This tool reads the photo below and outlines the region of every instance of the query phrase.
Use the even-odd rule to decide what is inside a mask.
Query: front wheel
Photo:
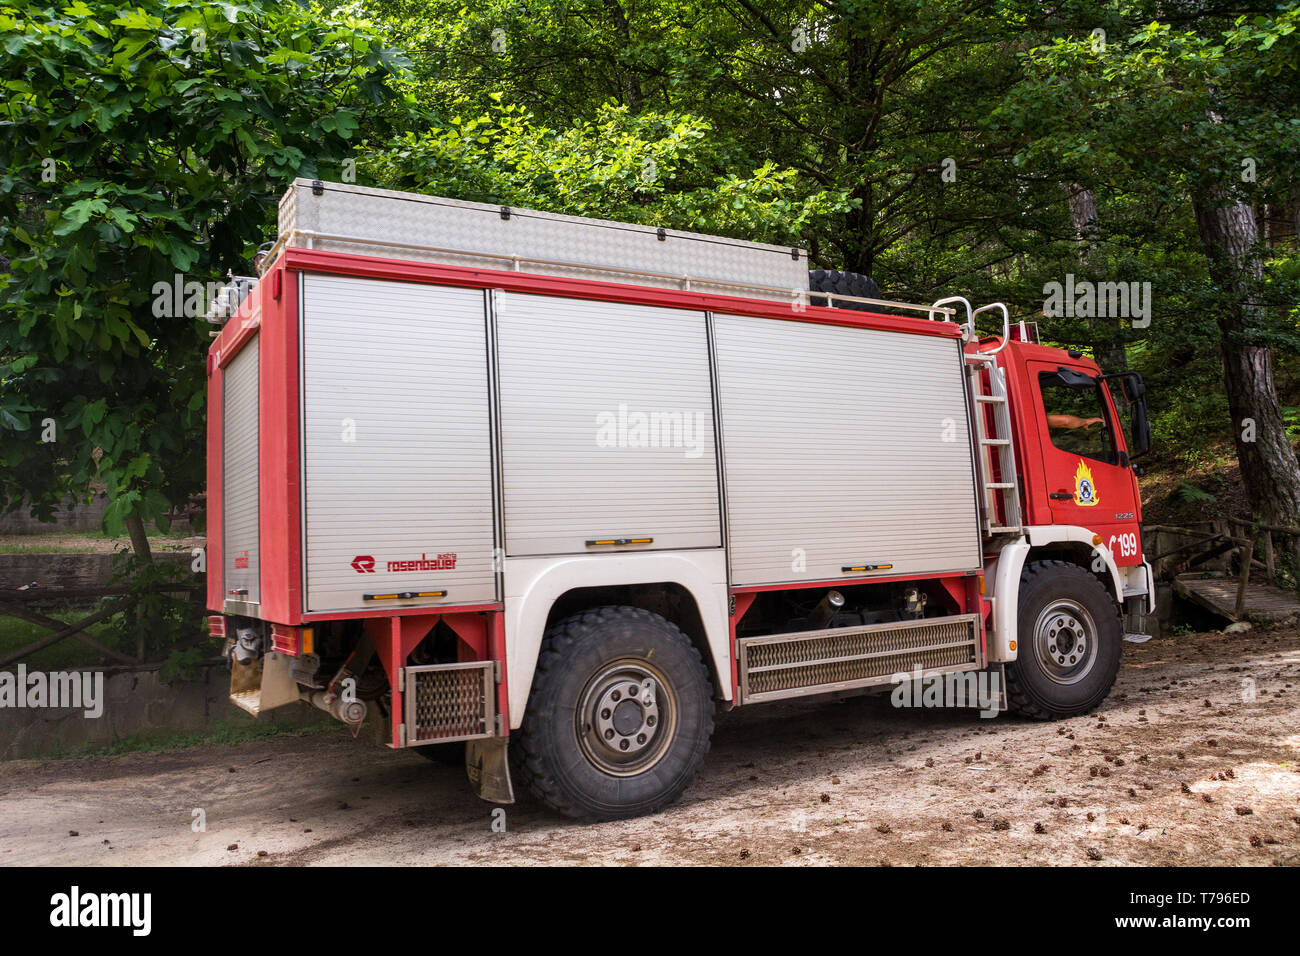
[[[1055,719],[1077,716],[1095,709],[1108,695],[1119,669],[1123,632],[1118,607],[1102,584],[1084,568],[1063,561],[1043,561],[1029,564],[1021,575],[1017,632],[1018,660],[1007,665],[1008,701],[1012,709],[1030,718]]]
[[[525,716],[515,748],[518,774],[538,798],[561,813],[580,819],[606,820],[652,813],[677,799],[691,782],[708,749],[713,726],[712,683],[699,653],[684,632],[659,615],[634,607],[601,607],[567,618],[549,629],[544,639]]]

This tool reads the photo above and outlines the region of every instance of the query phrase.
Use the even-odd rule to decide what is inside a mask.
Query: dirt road
[[[0,763],[0,864],[356,865],[485,864],[909,864],[1018,863],[1088,865],[1300,864],[1300,629],[1286,626],[1231,635],[1208,633],[1128,645],[1116,690],[1098,714],[1053,725],[977,717],[973,712],[895,710],[885,698],[749,708],[722,716],[704,770],[681,803],[654,817],[583,827],[560,819],[526,797],[504,811],[505,832],[494,832],[492,807],[473,798],[460,770],[430,764],[415,754],[392,752],[339,735],[87,760]],[[204,832],[195,831],[195,810],[203,811]]]

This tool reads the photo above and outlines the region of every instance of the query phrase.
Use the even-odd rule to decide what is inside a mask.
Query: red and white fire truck
[[[235,284],[208,359],[208,608],[232,662],[232,702],[255,714],[303,699],[354,727],[377,721],[390,746],[463,760],[479,795],[499,803],[513,800],[512,775],[558,811],[589,820],[642,814],[663,807],[685,791],[708,749],[716,709],[797,697],[877,692],[920,677],[981,674],[1005,681],[999,705],[1037,719],[1085,714],[1107,697],[1119,664],[1125,617],[1154,610],[1153,575],[1142,554],[1134,458],[1151,444],[1140,377],[1106,376],[1081,353],[1033,344],[1000,304],[976,309],[959,296],[919,305],[879,300],[851,276],[810,272],[804,250],[319,181],[296,180],[280,204],[279,235],[254,280]],[[979,337],[981,317],[998,319],[1002,334]]]

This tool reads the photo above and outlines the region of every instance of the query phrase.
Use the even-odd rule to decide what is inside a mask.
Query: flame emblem
[[[1099,497],[1090,467],[1081,459],[1075,474],[1075,487],[1074,502],[1080,506],[1093,506],[1098,505]]]

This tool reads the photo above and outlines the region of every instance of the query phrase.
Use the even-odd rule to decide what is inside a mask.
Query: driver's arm
[[[1047,414],[1047,421],[1050,428],[1076,429],[1081,428],[1088,429],[1095,424],[1100,424],[1104,422],[1103,418],[1097,417],[1086,419],[1077,416],[1065,414]]]

